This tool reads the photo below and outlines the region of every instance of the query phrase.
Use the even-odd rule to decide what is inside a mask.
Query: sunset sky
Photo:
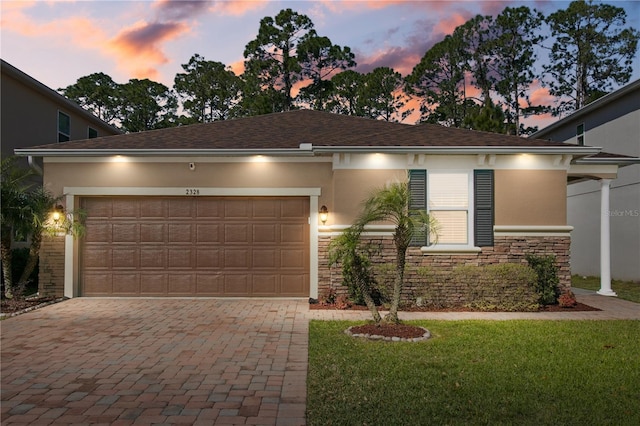
[[[172,87],[174,77],[194,53],[230,66],[238,73],[242,73],[244,46],[256,36],[260,20],[266,16],[275,16],[281,9],[290,8],[311,18],[319,35],[329,37],[334,44],[351,47],[356,56],[357,71],[367,72],[378,66],[389,66],[406,76],[428,49],[456,27],[477,14],[496,15],[506,7],[525,4],[546,14],[568,7],[569,1],[398,1],[372,0],[274,1],[252,0],[177,1],[161,0],[135,1],[126,0],[114,1],[13,1],[1,0],[1,58],[52,88],[57,89],[75,83],[77,78],[101,71],[123,84],[131,78],[148,78]],[[607,1],[626,10],[629,25],[640,30],[640,1]],[[640,61],[636,55],[633,79],[640,78]],[[533,96],[545,100],[547,90],[537,87]]]

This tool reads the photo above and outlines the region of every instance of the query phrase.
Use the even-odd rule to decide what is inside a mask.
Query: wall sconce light
[[[52,214],[52,218],[55,224],[58,224],[62,215],[64,214],[64,208],[63,206],[58,204],[59,205],[56,205]]]
[[[324,226],[328,218],[328,210],[326,206],[324,204],[320,209],[319,214],[320,220]]]

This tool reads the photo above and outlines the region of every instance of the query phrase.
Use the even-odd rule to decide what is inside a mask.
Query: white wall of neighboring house
[[[614,100],[601,99],[557,123],[562,125],[541,130],[534,137],[553,140],[558,142],[577,143],[576,130],[580,124],[584,124],[584,145],[602,147],[604,152],[640,157],[640,81],[636,81],[619,90],[625,94],[621,96],[611,96]],[[611,235],[611,278],[618,279],[640,281],[640,163],[619,168],[617,178],[611,182],[609,218]],[[574,226],[571,245],[571,273],[589,276],[600,276],[600,181],[594,180],[569,184],[567,191],[568,203],[567,208],[568,224]]]

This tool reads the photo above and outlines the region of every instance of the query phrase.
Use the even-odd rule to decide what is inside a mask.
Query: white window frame
[[[474,180],[473,182],[474,175],[473,170],[463,169],[465,170],[427,170],[427,212],[442,210],[443,211],[467,211],[467,243],[442,243],[438,242],[434,244],[422,248],[422,252],[452,252],[467,251],[476,252],[481,250],[474,246]],[[467,177],[467,193],[468,199],[466,208],[442,208],[432,209],[429,205],[430,192],[429,188],[431,175],[445,175],[447,174],[465,174]]]

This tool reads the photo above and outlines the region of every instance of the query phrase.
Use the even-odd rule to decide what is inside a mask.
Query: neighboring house
[[[120,134],[120,131],[93,115],[76,104],[3,60],[0,60],[1,79],[0,84],[1,113],[0,122],[1,131],[2,159],[12,155],[15,149],[45,144]]]
[[[406,298],[421,294],[421,270],[451,271],[456,265],[478,265],[505,262],[525,263],[526,254],[550,254],[556,257],[563,289],[570,287],[569,250],[571,229],[566,220],[567,179],[575,174],[575,161],[600,153],[597,148],[423,124],[415,126],[307,110],[297,111],[63,143],[16,150],[19,155],[44,158],[44,184],[56,194],[64,194],[66,210],[82,209],[87,213],[85,237],[75,242],[70,235],[50,243],[44,255],[60,270],[48,291],[71,296],[259,296],[316,297],[340,281],[340,269],[327,264],[327,247],[332,238],[352,223],[370,192],[390,182],[410,180],[414,202],[420,202],[441,224],[437,245],[423,240],[409,250]],[[392,226],[381,224],[369,227],[366,235],[383,249],[383,260],[393,262]],[[580,175],[611,177],[617,172],[617,165],[592,166],[580,165]],[[461,297],[459,289],[451,287],[446,296],[450,301]]]
[[[568,224],[573,226],[571,250],[571,269],[574,274],[593,276],[601,276],[600,235],[601,219],[606,215],[610,223],[610,236],[611,246],[610,259],[611,277],[618,279],[640,281],[640,164],[632,164],[620,169],[615,180],[610,182],[610,204],[608,209],[601,210],[601,181],[590,179],[578,179],[571,182],[568,188]],[[640,157],[640,79],[629,84],[593,102],[570,115],[535,133],[532,137],[582,146],[587,145],[601,147],[603,151],[622,155],[600,155],[600,163],[605,164],[612,161],[624,165],[624,156]]]

